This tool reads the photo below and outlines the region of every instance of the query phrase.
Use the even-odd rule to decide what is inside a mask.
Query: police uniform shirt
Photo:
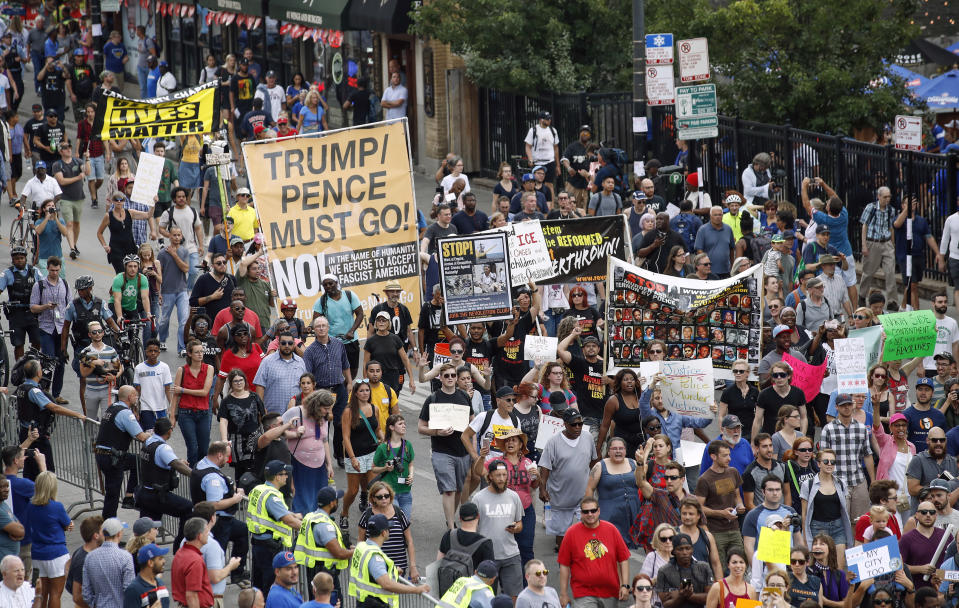
[[[114,425],[120,430],[125,432],[132,437],[135,437],[142,432],[142,428],[129,407],[124,407],[124,409],[118,412],[113,420]],[[109,445],[96,444],[96,448],[110,449]]]
[[[314,539],[318,547],[324,547],[332,540],[337,540],[337,534],[333,522],[322,522],[314,525],[313,530]]]
[[[381,576],[388,573],[387,567],[382,555],[377,554],[371,557],[368,562],[368,571],[370,580],[375,581]],[[375,543],[370,542],[371,545]]]
[[[69,304],[64,314],[65,319],[74,324],[77,320],[77,312],[75,304],[76,300],[75,298]],[[108,319],[112,318],[113,314],[110,308],[107,304],[105,300],[101,300],[101,309],[100,314],[101,318],[104,322]],[[80,302],[84,307],[88,311],[92,309],[95,300],[93,298],[88,302],[79,297]]]
[[[228,488],[226,483],[220,475],[213,472],[210,472],[203,477],[201,481],[201,488],[206,496],[206,500],[214,503],[221,500],[225,497]],[[205,457],[194,466],[196,470],[211,468],[220,469],[217,465]],[[222,510],[218,510],[216,515],[232,517],[232,515]]]
[[[27,265],[21,270],[14,267],[7,268],[0,277],[0,290],[6,289],[14,283],[16,278],[14,275],[14,271],[24,276],[27,274]],[[39,282],[42,278],[39,269],[32,267],[35,282]]]
[[[171,463],[178,458],[177,457],[171,446],[165,443],[157,449],[154,456],[154,463],[163,470],[171,470]],[[159,436],[153,435],[146,440],[144,448],[154,443],[163,441]]]
[[[290,513],[283,501],[275,496],[269,496],[266,500],[266,508],[268,513],[273,520],[279,521],[286,515]],[[251,537],[259,540],[270,539],[274,538],[273,537],[272,531],[259,534],[255,534]]]
[[[33,379],[24,380],[24,384],[31,387],[27,393],[27,398],[42,410],[46,408],[46,406],[52,402],[40,388],[38,384]]]

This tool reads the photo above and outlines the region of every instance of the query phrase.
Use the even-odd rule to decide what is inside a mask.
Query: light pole
[[[633,35],[632,53],[633,65],[633,91],[632,116],[646,118],[645,68],[645,0],[633,0],[633,11],[632,15]],[[633,161],[645,162],[646,153],[647,133],[633,133]]]

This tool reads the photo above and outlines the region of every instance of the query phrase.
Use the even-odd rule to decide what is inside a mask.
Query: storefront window
[[[312,73],[314,81],[324,82],[327,91],[326,95],[328,100],[334,97],[341,105],[357,87],[357,82],[360,77],[370,77],[373,62],[372,43],[372,34],[368,31],[348,31],[335,33],[325,44],[321,41],[314,44]]]

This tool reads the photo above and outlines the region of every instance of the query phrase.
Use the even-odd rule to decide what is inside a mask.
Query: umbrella
[[[958,41],[945,49],[955,54],[959,55],[959,42]]]
[[[907,60],[899,62],[910,63],[933,63],[944,66],[950,66],[956,62],[956,55],[949,51],[923,38],[917,38],[912,40],[906,48],[901,51],[900,57]]]
[[[896,64],[889,64],[888,67],[889,72],[903,79],[907,88],[911,90],[914,90],[929,83],[929,79],[921,75]]]
[[[932,79],[926,84],[915,90],[916,96],[924,100],[931,111],[938,113],[942,113],[959,111],[959,70],[952,70]]]

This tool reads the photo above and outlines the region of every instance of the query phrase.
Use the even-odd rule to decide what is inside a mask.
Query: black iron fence
[[[959,157],[895,150],[892,145],[880,145],[858,141],[840,134],[835,135],[720,116],[718,138],[689,143],[690,167],[702,166],[705,176],[704,187],[715,200],[725,189],[742,189],[741,175],[757,152],[769,152],[773,159],[773,167],[784,170],[785,182],[780,197],[796,204],[799,218],[806,218],[798,194],[803,177],[820,177],[845,201],[850,217],[850,238],[855,252],[860,251],[859,219],[864,207],[875,198],[876,189],[881,186],[890,187],[895,204],[915,195],[921,212],[929,221],[933,236],[938,242],[946,216],[955,211],[959,202]],[[594,141],[625,149],[630,160],[638,159],[633,147],[631,94],[627,93],[605,93],[553,94],[533,97],[480,89],[481,175],[495,177],[499,164],[525,152],[523,140],[541,110],[550,111],[563,148],[577,137],[580,124],[591,124]],[[656,158],[666,165],[672,164],[678,153],[673,106],[659,106],[649,109],[646,160]],[[947,277],[936,268],[934,251],[927,251],[926,276],[941,280]],[[820,197],[822,190],[811,193]]]

